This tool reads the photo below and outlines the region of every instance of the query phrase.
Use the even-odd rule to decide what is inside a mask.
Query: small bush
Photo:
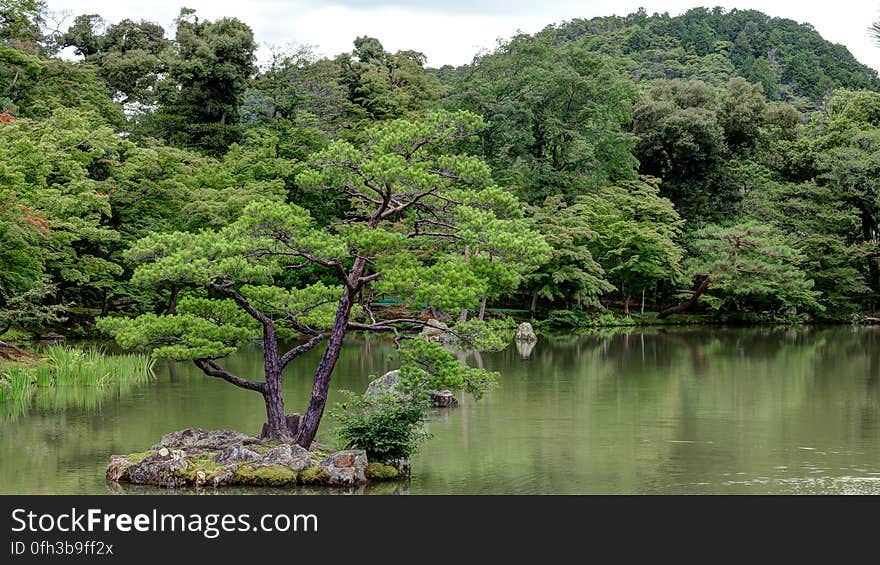
[[[457,345],[464,348],[486,351],[500,351],[507,347],[511,342],[516,331],[517,324],[512,318],[503,317],[501,318],[491,318],[483,320],[473,319],[464,322],[460,322],[455,325],[454,330],[459,337],[456,341]]]
[[[349,393],[349,399],[336,405],[331,414],[341,423],[336,431],[336,437],[341,446],[346,449],[364,449],[371,460],[384,461],[409,457],[417,451],[420,445],[431,436],[424,430],[425,418],[425,407],[420,404],[402,400],[392,395],[388,395],[371,399]]]
[[[550,327],[565,328],[588,328],[603,327],[626,326],[636,325],[636,322],[629,316],[616,315],[612,312],[606,311],[596,314],[591,314],[578,310],[552,310],[542,324]]]

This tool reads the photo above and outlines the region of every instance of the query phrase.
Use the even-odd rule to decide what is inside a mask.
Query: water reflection
[[[478,402],[462,397],[459,408],[434,414],[429,425],[433,438],[415,460],[412,480],[373,486],[350,494],[474,493],[880,493],[880,350],[876,328],[706,328],[609,331],[582,336],[570,334],[542,337],[526,357],[514,345],[495,353],[460,352],[464,360],[502,373],[500,387]],[[156,490],[108,486],[102,474],[109,453],[139,451],[165,433],[182,427],[233,428],[256,434],[262,422],[260,396],[202,376],[188,363],[158,366],[155,383],[120,390],[40,392],[26,410],[0,422],[0,491],[7,493],[136,493]],[[392,344],[375,336],[357,336],[347,342],[335,374],[330,402],[338,400],[341,388],[362,392],[371,378],[395,367]],[[286,398],[291,411],[302,411],[307,403],[311,372],[321,353],[316,351],[285,374]],[[259,376],[261,352],[254,348],[229,359],[229,368],[245,376]],[[319,441],[329,442],[331,421],[319,432]],[[310,494],[314,490],[284,489],[283,494]]]

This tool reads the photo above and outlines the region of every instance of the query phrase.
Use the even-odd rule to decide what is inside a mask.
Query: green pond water
[[[678,494],[683,493],[880,494],[880,328],[833,327],[797,329],[743,329],[703,328],[544,337],[528,355],[513,345],[498,353],[467,354],[468,362],[502,372],[499,388],[478,402],[466,396],[458,408],[434,413],[429,427],[433,437],[414,460],[412,480],[365,487],[364,493],[461,494],[534,493]],[[142,451],[165,433],[187,427],[232,428],[256,434],[264,418],[260,396],[204,376],[192,365],[161,363],[151,384],[84,388],[42,389],[28,406],[0,406],[0,493],[56,494],[168,492],[161,489],[115,485],[104,480],[104,468],[109,454]],[[392,344],[375,336],[358,336],[348,340],[333,377],[331,404],[343,389],[363,392],[370,377],[394,368]],[[321,352],[314,351],[284,375],[288,411],[302,412],[307,402],[311,372]],[[260,375],[261,353],[257,348],[234,355],[226,364],[233,372],[252,377]],[[332,422],[326,419],[318,439],[327,443]]]

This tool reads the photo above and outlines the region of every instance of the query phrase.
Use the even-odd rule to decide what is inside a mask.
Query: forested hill
[[[809,24],[798,23],[790,19],[776,18],[755,10],[694,8],[679,16],[671,16],[667,13],[649,15],[643,10],[624,17],[615,16],[579,19],[547,27],[536,35],[558,42],[578,42],[589,50],[614,56],[635,80],[668,79],[698,79],[716,85],[725,85],[731,77],[738,76],[762,85],[767,98],[817,106],[829,90],[838,88],[880,90],[880,80],[875,70],[857,61],[845,46],[828,42]]]
[[[48,28],[43,1],[0,0],[0,339],[7,328],[34,332],[74,317],[211,312],[202,300],[216,291],[182,265],[195,264],[187,249],[197,236],[207,256],[259,206],[297,206],[294,216],[337,243],[306,239],[333,258],[252,280],[289,292],[336,281],[337,254],[355,250],[412,252],[395,277],[384,278],[372,297],[433,306],[452,288],[456,302],[438,302],[440,310],[485,313],[485,308],[526,309],[552,323],[588,326],[607,311],[659,311],[680,305],[727,320],[875,320],[880,308],[880,86],[876,72],[857,62],[845,48],[827,43],[809,26],[751,11],[692,10],[681,16],[636,14],[563,23],[507,39],[462,68],[427,69],[425,55],[415,50],[388,51],[375,37],[354,36],[352,51],[322,58],[306,47],[277,49],[260,65],[256,58],[259,39],[246,23],[234,18],[204,19],[183,8],[170,31],[157,22],[103,19],[99,14],[79,14],[64,31]],[[459,185],[443,205],[394,208],[396,223],[375,239],[350,226],[371,204],[396,202],[379,181],[411,187]],[[260,253],[236,258],[232,266],[262,261]],[[347,173],[325,171],[328,163],[348,163]],[[434,277],[428,286],[410,284],[419,273]],[[436,131],[454,136],[431,150]],[[418,151],[443,163],[411,162]],[[853,29],[868,34],[868,22],[855,22]],[[498,220],[522,222],[511,231]],[[173,248],[180,263],[164,260]],[[463,233],[454,222],[472,222]],[[238,254],[237,244],[221,250]]]

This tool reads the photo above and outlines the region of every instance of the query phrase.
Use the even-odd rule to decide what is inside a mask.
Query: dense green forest
[[[875,71],[857,62],[844,47],[824,41],[811,26],[748,11],[697,8],[680,16],[637,14],[553,24],[535,35],[516,35],[462,67],[427,68],[424,55],[415,51],[388,52],[377,38],[357,37],[350,53],[319,59],[307,47],[276,50],[264,64],[256,61],[257,40],[248,25],[231,17],[209,22],[184,7],[170,31],[154,21],[104,21],[100,15],[79,15],[66,30],[46,31],[45,6],[40,0],[0,0],[0,333],[55,328],[88,336],[96,318],[142,315],[133,345],[167,332],[215,333],[182,357],[214,357],[253,333],[224,304],[246,300],[288,305],[290,334],[305,335],[334,313],[338,271],[345,273],[360,301],[351,328],[378,329],[369,305],[387,303],[447,312],[462,322],[498,309],[520,310],[561,325],[590,325],[601,315],[671,311],[750,321],[848,321],[873,315],[880,290],[878,243],[880,156],[880,81]],[[297,242],[266,230],[266,225],[283,225],[315,253],[273,271],[260,262],[266,238],[294,250]],[[198,262],[224,264],[225,281],[205,280]]]

